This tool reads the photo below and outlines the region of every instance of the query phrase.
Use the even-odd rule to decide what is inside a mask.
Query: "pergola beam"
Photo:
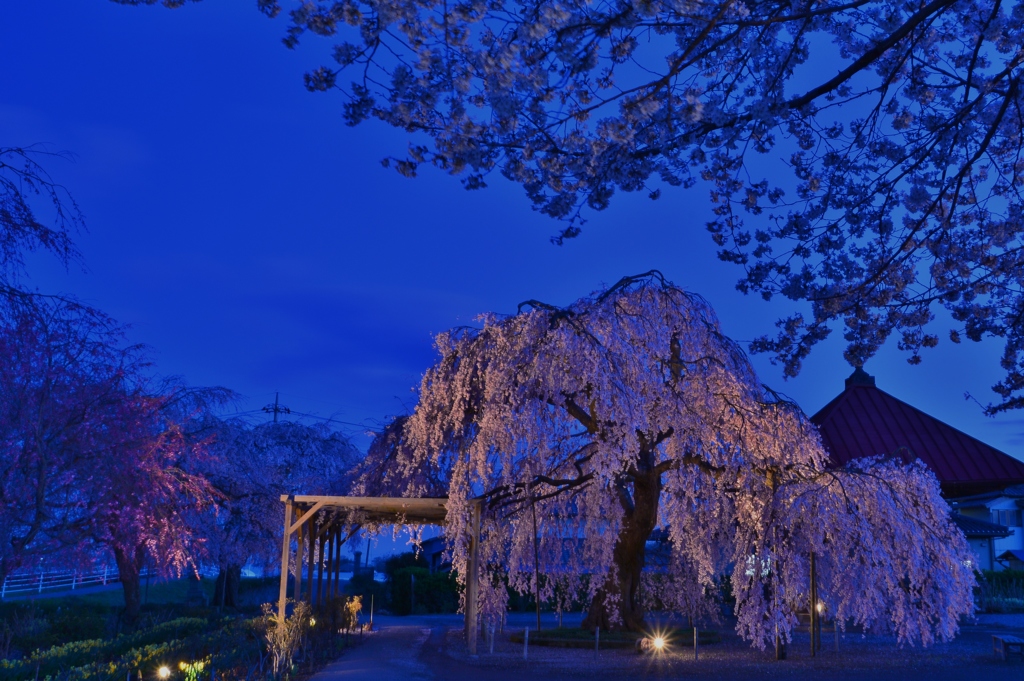
[[[307,510],[305,508],[302,515],[288,530],[288,534],[290,535],[299,529],[302,524],[306,521],[307,517],[310,517],[323,508],[325,501],[319,501]],[[293,504],[295,501],[293,497]]]
[[[281,501],[285,502],[289,499],[307,514],[322,511],[347,512],[358,512],[376,522],[392,522],[399,525],[405,523],[412,524],[443,524],[447,515],[447,499],[440,498],[363,497],[307,495],[281,495]],[[296,521],[289,529],[290,533],[296,531],[301,522]]]
[[[419,525],[425,524],[444,525],[447,515],[447,498],[433,498],[365,497],[306,495],[281,495],[285,510],[281,579],[278,609],[279,623],[283,625],[286,613],[287,578],[290,571],[290,546],[292,534],[297,534],[298,543],[295,600],[300,597],[304,539],[309,542],[308,589],[312,604],[313,574],[316,540],[320,538],[320,565],[317,594],[317,602],[323,598],[324,533],[338,526],[337,540],[341,539],[340,525],[354,513],[356,523],[408,524]],[[482,508],[482,501],[478,499],[472,501],[470,528],[470,554],[467,567],[466,586],[465,633],[469,654],[476,655],[479,624],[479,544]],[[328,512],[334,516],[317,531],[313,522],[318,512]],[[308,522],[310,527],[303,533],[303,526]],[[340,540],[335,551],[340,556]]]

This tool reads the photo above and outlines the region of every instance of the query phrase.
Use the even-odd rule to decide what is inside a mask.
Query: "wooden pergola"
[[[286,612],[287,582],[290,569],[291,539],[294,534],[297,541],[297,563],[292,597],[297,602],[302,596],[303,554],[308,553],[306,564],[307,580],[306,599],[315,606],[319,606],[339,592],[339,576],[336,568],[340,562],[341,545],[364,523],[385,524],[443,525],[447,515],[447,498],[353,497],[309,495],[281,495],[285,508],[278,611],[279,621],[283,622]],[[476,655],[478,634],[479,542],[482,502],[474,499],[470,529],[470,546],[465,605],[465,636],[470,655]],[[326,590],[323,581],[325,562],[328,572]],[[315,601],[314,596],[314,571],[317,567]],[[319,561],[316,547],[319,541]]]

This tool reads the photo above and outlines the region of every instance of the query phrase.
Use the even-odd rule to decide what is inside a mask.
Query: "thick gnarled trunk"
[[[137,624],[141,606],[141,582],[140,575],[145,556],[145,550],[142,546],[133,550],[127,550],[114,546],[113,551],[119,572],[119,578],[122,585],[125,604],[125,608],[122,618],[127,628],[132,629]]]
[[[632,474],[632,494],[625,486],[620,489],[620,497],[625,511],[624,518],[613,552],[613,559],[616,570],[609,577],[597,593],[583,621],[583,627],[592,630],[599,626],[604,631],[623,629],[633,631],[644,629],[644,611],[638,599],[640,582],[645,561],[645,550],[646,542],[657,523],[661,484],[660,472],[650,469]]]

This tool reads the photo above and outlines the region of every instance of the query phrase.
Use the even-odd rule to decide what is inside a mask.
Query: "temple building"
[[[943,493],[954,509],[954,519],[963,531],[977,557],[979,569],[1002,569],[1008,565],[1009,558],[999,561],[1004,556],[1024,555],[1024,529],[1022,521],[1024,506],[1024,462],[994,448],[890,395],[876,386],[874,378],[858,367],[845,381],[845,390],[810,418],[818,428],[833,465],[840,466],[855,458],[884,454],[898,456],[908,463],[918,458],[936,474]],[[1015,495],[1015,486],[1021,486],[1021,496]]]

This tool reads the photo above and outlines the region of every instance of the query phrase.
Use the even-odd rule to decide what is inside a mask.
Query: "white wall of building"
[[[998,556],[1008,550],[1024,550],[1024,527],[1022,527],[1022,517],[1024,511],[1017,506],[1017,499],[1006,497],[1000,497],[987,504],[990,513],[989,522],[1005,525],[1010,528],[1011,534],[1007,537],[994,539],[994,555]],[[998,564],[995,569],[1003,569]]]

